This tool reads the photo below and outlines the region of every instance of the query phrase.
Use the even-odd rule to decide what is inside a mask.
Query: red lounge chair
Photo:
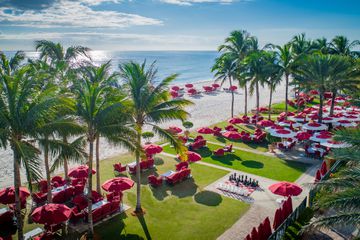
[[[73,204],[78,207],[79,210],[81,211],[87,207],[88,205],[87,199],[83,196],[81,195],[79,195],[75,197],[74,198],[72,201]]]
[[[72,215],[70,219],[70,220],[75,223],[81,221],[79,220],[83,220],[85,216],[85,213],[83,211],[79,211],[77,207],[73,207],[75,208],[72,208]]]
[[[102,206],[101,205],[102,213],[102,218],[104,218],[111,214],[111,203],[109,202],[107,203]]]
[[[40,192],[45,193],[47,193],[48,188],[47,185],[47,181],[45,180],[40,180],[38,184],[38,189],[39,187]]]
[[[250,142],[251,140],[251,139],[250,135],[246,134],[248,135],[243,135],[241,139],[243,142]]]
[[[74,189],[74,196],[76,196],[84,193],[84,191],[85,185],[83,185],[79,184],[75,186]]]
[[[167,177],[166,178],[167,182],[170,184],[174,184],[178,182],[179,180],[179,172],[177,172]]]
[[[121,173],[125,171],[126,171],[126,166],[122,166],[121,163],[117,163],[113,165],[114,171],[116,173]]]
[[[102,209],[101,207],[96,209],[92,212],[93,223],[94,221],[94,223],[100,221],[102,218]]]
[[[232,152],[233,145],[231,144],[227,146],[226,146],[223,148],[225,152]]]
[[[75,188],[71,186],[65,189],[65,199],[66,201],[70,201],[73,197],[75,192]]]
[[[199,135],[195,137],[194,142],[205,139],[202,137],[204,136]]]
[[[183,179],[181,180],[184,180],[190,177],[191,171],[191,170],[189,167],[188,169],[184,169],[183,172]]]
[[[110,214],[113,214],[119,211],[120,209],[120,201],[115,200],[111,202],[111,207]]]
[[[91,197],[93,204],[103,200],[103,196],[99,193],[93,190],[92,191],[92,199]]]
[[[55,185],[57,182],[57,187],[62,186],[66,184],[66,181],[60,176],[55,176],[51,179],[51,183]]]
[[[136,165],[132,166],[128,166],[129,173],[132,174],[136,174]]]
[[[162,183],[162,179],[161,177],[157,177],[154,175],[150,175],[149,177],[148,175],[148,180],[149,184],[155,187],[157,187],[161,185]]]
[[[216,150],[215,149],[214,154],[216,156],[224,156],[225,151],[223,151],[225,150],[221,148]]]
[[[175,165],[176,169],[176,171],[179,171],[184,168],[188,168],[189,164],[186,160],[185,162],[181,162]]]
[[[148,161],[141,161],[140,164],[140,168],[142,171],[147,170],[148,167],[147,162]]]
[[[59,203],[57,204],[64,203],[65,203],[65,191],[61,191],[59,192],[55,194],[54,193],[53,200],[52,198],[53,203]]]
[[[33,195],[33,199],[37,206],[41,205],[46,202],[47,198],[47,193],[37,192],[39,193],[34,193]]]

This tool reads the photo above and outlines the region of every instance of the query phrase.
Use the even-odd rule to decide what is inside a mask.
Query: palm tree
[[[323,54],[329,54],[330,50],[330,44],[327,40],[327,39],[323,37],[324,38],[319,38],[314,40],[312,43],[312,48],[311,46],[312,52],[319,52]]]
[[[311,41],[306,40],[306,36],[304,32],[293,37],[290,43],[291,43],[292,50],[294,55],[295,56],[297,57],[308,53],[311,52],[312,48],[313,45]]]
[[[93,238],[92,203],[92,173],[94,153],[94,143],[100,134],[112,140],[113,139],[120,142],[130,148],[132,145],[130,137],[133,135],[132,131],[124,123],[123,106],[115,93],[112,97],[109,93],[117,86],[112,86],[111,83],[112,79],[107,76],[103,71],[109,63],[105,63],[99,67],[91,67],[95,69],[89,71],[89,67],[83,69],[81,77],[75,82],[73,87],[77,100],[77,113],[86,130],[86,137],[89,144],[88,161],[89,172],[88,177],[88,192],[87,196],[88,200],[88,214],[89,224],[88,237]]]
[[[331,194],[321,194],[315,206],[327,210],[332,210],[327,214],[319,217],[313,220],[307,228],[307,229],[318,228],[327,228],[343,226],[352,226],[358,229],[360,225],[360,194],[358,190],[360,187],[360,139],[360,128],[355,128],[353,129],[349,129],[339,130],[335,132],[334,139],[338,141],[342,141],[351,144],[351,147],[347,148],[333,150],[334,158],[342,161],[346,163],[345,167],[341,168],[334,178],[333,177],[325,181],[320,181],[315,188]]]
[[[136,148],[134,151],[136,159],[136,166],[137,198],[135,213],[138,214],[142,214],[141,199],[140,194],[141,188],[140,163],[140,155],[142,155],[143,150],[141,146],[141,139],[143,128],[147,124],[156,133],[161,137],[167,139],[181,154],[184,150],[184,147],[174,135],[168,131],[156,125],[158,124],[173,120],[185,120],[189,114],[183,108],[193,103],[184,99],[172,99],[171,101],[168,91],[169,84],[176,79],[177,75],[175,74],[171,75],[160,81],[156,81],[157,70],[155,67],[154,63],[147,67],[146,66],[146,60],[141,64],[134,62],[127,62],[119,65],[120,75],[125,84],[125,88],[127,91],[131,106],[131,112],[132,126],[136,133]]]
[[[348,56],[353,58],[357,58],[360,57],[360,52],[358,51],[352,50],[355,48],[359,46],[360,46],[360,42],[359,40],[351,41],[347,38],[344,36],[337,36],[333,38],[330,44],[330,53],[339,55]]]
[[[20,169],[20,165],[23,165],[26,171],[27,181],[30,183],[41,178],[39,153],[40,155],[40,151],[32,143],[34,139],[36,140],[43,126],[47,123],[48,119],[56,114],[60,102],[58,98],[54,96],[52,91],[42,91],[43,79],[32,72],[30,66],[20,66],[21,58],[23,58],[21,53],[15,55],[14,59],[9,60],[1,53],[0,88],[0,146],[3,148],[10,146],[13,152],[14,164],[15,210],[15,215],[17,219],[18,235],[18,239],[23,239],[23,220],[21,215],[21,211],[19,197],[19,188],[21,184]]]
[[[229,81],[230,89],[233,85],[233,80],[237,78],[237,73],[238,75],[237,68],[238,70],[237,65],[236,59],[233,54],[229,53],[225,53],[215,60],[215,64],[212,68],[212,72],[215,72],[215,75],[216,81],[221,81],[221,85],[223,85],[225,81]],[[234,91],[231,91],[232,98],[231,103],[231,117],[235,116],[234,115]]]

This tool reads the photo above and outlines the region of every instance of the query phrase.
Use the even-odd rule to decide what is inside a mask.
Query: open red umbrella
[[[133,187],[134,183],[134,181],[128,178],[124,177],[117,177],[112,179],[111,179],[104,182],[102,186],[103,189],[108,192],[119,192],[127,190]]]
[[[0,203],[3,204],[11,204],[15,203],[15,188],[13,187],[7,187],[9,188],[5,188],[0,191]],[[28,189],[24,187],[20,187],[19,189],[20,193],[19,196],[22,201],[26,199],[29,195],[30,197],[30,193]]]
[[[298,134],[297,132],[296,138],[301,141],[306,140],[308,140],[312,135],[310,133],[306,132],[299,132]]]
[[[221,86],[219,84],[215,83],[213,83],[212,86],[214,88],[219,88]]]
[[[322,169],[319,171],[322,173],[320,174],[324,176],[327,172],[327,165],[325,161],[323,161],[320,169]]]
[[[315,179],[315,183],[316,182],[321,180],[321,173],[319,168],[316,173]]]
[[[201,160],[202,159],[201,155],[195,152],[189,151],[188,150],[186,154],[187,154],[188,161],[192,162],[196,162]]]
[[[237,140],[237,139],[241,139],[241,134],[235,131],[228,131],[226,132],[222,135],[226,138]]]
[[[174,126],[170,126],[168,129],[168,131],[175,134],[183,132],[182,131],[182,129],[178,127]]]
[[[198,129],[197,128],[197,132],[203,134],[210,134],[214,133],[213,129],[212,129],[208,127],[203,127]]]
[[[88,166],[84,165],[81,165],[69,171],[68,176],[74,178],[87,178],[88,176],[88,172],[89,174],[88,170],[89,170]],[[92,170],[92,174],[94,174],[97,172],[94,170]]]
[[[280,183],[272,184],[269,188],[269,189],[272,193],[283,196],[297,196],[302,192],[302,188],[298,185],[293,183],[287,182],[278,182]]]
[[[163,149],[161,146],[154,144],[146,144],[148,145],[144,145],[144,149],[146,153],[146,154],[151,155],[160,153],[164,150]]]
[[[273,224],[273,229],[276,230],[281,224],[283,220],[282,212],[281,208],[278,208],[275,213]]]
[[[265,238],[263,239],[267,239],[271,236],[272,232],[271,226],[270,222],[269,217],[266,217],[263,222],[264,232],[264,236]]]
[[[46,225],[58,224],[66,221],[71,217],[72,211],[70,208],[63,204],[46,204],[46,205],[36,208],[31,215],[33,221],[40,224],[48,224]]]
[[[288,206],[287,204],[288,207],[289,215],[293,212],[292,199],[291,197],[288,197],[287,202]]]
[[[239,124],[244,123],[243,119],[236,117],[234,117],[228,120],[228,122],[232,124]]]
[[[173,86],[170,88],[174,91],[179,91],[180,89],[180,87],[178,86]]]
[[[174,98],[180,97],[179,96],[178,92],[174,91],[170,91],[170,95]]]
[[[237,86],[233,85],[234,86],[230,86],[229,89],[231,91],[236,91],[237,90]]]
[[[255,227],[254,226],[251,232],[251,239],[256,240],[254,239],[259,239],[259,235]]]
[[[193,88],[193,84],[185,84],[185,87],[188,88]]]

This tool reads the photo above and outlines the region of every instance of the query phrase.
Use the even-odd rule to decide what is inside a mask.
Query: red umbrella
[[[108,192],[120,192],[132,188],[134,184],[134,181],[128,178],[124,177],[118,177],[111,179],[104,182],[102,186],[103,189]]]
[[[251,236],[250,235],[249,233],[245,238],[244,240],[252,240]]]
[[[275,213],[273,224],[273,229],[276,230],[281,224],[283,220],[282,213],[282,212],[281,208],[278,208]]]
[[[195,152],[191,151],[187,151],[186,155],[187,154],[188,161],[192,162],[196,162],[201,160],[202,159],[201,155]]]
[[[235,131],[228,131],[226,132],[222,135],[226,138],[237,140],[237,139],[241,139],[241,134]]]
[[[302,192],[302,188],[296,184],[288,182],[278,182],[280,183],[272,184],[269,188],[269,189],[272,193],[283,196],[297,196]]]
[[[180,89],[180,87],[178,86],[172,86],[171,89],[175,91],[179,91]]]
[[[324,176],[327,172],[327,165],[325,161],[323,161],[320,169],[322,169],[320,171],[322,176]]]
[[[230,86],[229,90],[232,91],[233,91],[237,90],[237,86],[233,86],[235,85],[231,86]]]
[[[185,84],[185,87],[188,88],[193,88],[193,84]]]
[[[292,202],[292,198],[290,197],[288,197],[287,202],[288,206],[287,204],[288,207],[289,215],[293,212]]]
[[[262,120],[258,122],[257,121],[257,125],[264,127],[269,127],[274,125],[274,122],[270,120]]]
[[[88,176],[88,168],[89,170],[88,166],[84,165],[80,165],[82,166],[78,166],[78,167],[73,169],[69,171],[68,176],[74,178],[87,178]],[[92,174],[94,174],[97,172],[94,170],[92,170]]]
[[[265,238],[265,235],[263,223],[260,223],[257,230],[258,234],[258,238],[259,240],[266,239],[268,238]]]
[[[232,124],[239,124],[244,123],[243,119],[235,117],[228,120],[228,122]]]
[[[219,84],[215,83],[211,85],[213,86],[211,87],[218,88],[221,86]]]
[[[197,90],[193,88],[190,88],[190,90],[189,88],[187,92],[191,94],[193,94],[197,93]]]
[[[290,116],[295,116],[295,113],[291,112],[288,112],[286,115],[286,112],[282,112],[282,114],[281,112],[279,116],[281,117],[285,117],[287,114],[288,118]]]
[[[0,191],[0,203],[3,204],[11,204],[15,203],[15,188],[13,187],[7,187],[9,188],[5,188]],[[20,187],[19,190],[19,194],[20,200],[24,201],[29,195],[30,197],[30,193],[28,189],[24,187]]]
[[[163,149],[161,146],[154,144],[148,144],[144,146],[144,151],[145,149],[146,154],[151,155],[155,154],[160,153],[164,150]]]
[[[170,126],[168,129],[168,131],[174,133],[174,134],[179,133],[183,132],[182,131],[182,129],[178,127],[174,126]]]
[[[315,183],[316,182],[321,180],[321,173],[319,168],[316,173],[315,179]]]
[[[259,110],[261,112],[265,112],[269,110],[268,108],[264,107],[260,107]]]
[[[308,140],[312,135],[310,133],[304,132],[299,132],[298,134],[297,132],[296,138],[301,141],[306,140]]]
[[[263,222],[264,232],[264,239],[268,239],[272,233],[271,226],[270,222],[269,217],[266,217]]]
[[[254,226],[251,232],[251,239],[256,240],[260,239],[259,238],[259,235],[255,227]]]
[[[210,134],[214,133],[213,129],[212,129],[208,127],[203,127],[198,129],[197,128],[197,132],[203,134]]]
[[[212,91],[213,89],[213,87],[211,86],[203,86],[203,89],[206,91]]]
[[[311,95],[318,95],[319,93],[319,91],[315,90],[310,90],[309,93]]]
[[[179,96],[178,92],[174,91],[170,91],[170,95],[174,98],[178,97]]]
[[[70,217],[72,213],[72,211],[70,208],[63,204],[46,204],[46,205],[36,208],[31,215],[32,218],[34,222],[41,224],[48,224],[46,225],[58,224],[67,221]]]

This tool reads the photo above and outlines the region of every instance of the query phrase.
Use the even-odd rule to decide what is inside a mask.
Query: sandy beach
[[[231,100],[231,93],[227,93],[222,90],[212,94],[201,94],[200,96],[190,97],[185,93],[184,97],[193,101],[195,103],[187,109],[190,114],[189,121],[193,122],[194,126],[193,129],[213,124],[230,118]],[[13,184],[13,159],[11,149],[0,150],[0,188],[14,185]],[[101,159],[103,159],[120,154],[126,151],[117,146],[113,146],[102,139],[100,147],[101,151]],[[243,90],[239,89],[235,95],[234,112],[236,114],[241,114],[244,110],[244,99]],[[276,91],[273,95],[273,102],[279,102],[284,100],[285,92],[285,87],[283,83],[277,87]],[[267,106],[269,99],[269,91],[266,87],[260,89],[260,105]],[[194,83],[194,87],[199,90],[203,90],[202,86],[211,84],[214,81],[204,81],[200,82]],[[255,95],[248,98],[248,110],[254,108],[256,104]],[[182,126],[180,121],[174,121],[161,125],[163,128],[172,125]],[[23,171],[21,173],[23,182],[26,178]],[[227,85],[222,86],[227,88]]]

